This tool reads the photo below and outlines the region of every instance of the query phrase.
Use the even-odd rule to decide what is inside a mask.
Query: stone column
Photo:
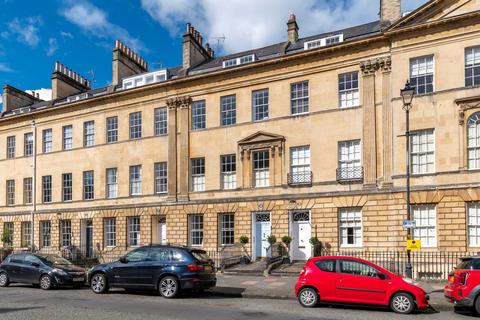
[[[170,99],[166,101],[168,109],[168,160],[167,164],[168,192],[168,201],[176,202],[177,188],[177,106],[176,99]]]
[[[392,117],[393,113],[391,99],[391,59],[388,57],[380,61],[380,66],[382,73],[382,104],[383,110],[382,114],[383,140],[383,175],[382,188],[389,188],[393,186],[392,180],[393,162],[393,130]]]
[[[276,182],[276,170],[277,172],[276,163],[276,159],[277,157],[275,153],[275,146],[271,146],[269,152],[269,185],[271,186],[275,186]]]
[[[363,136],[362,140],[363,152],[364,180],[364,188],[375,188],[377,175],[376,168],[376,120],[375,97],[375,72],[378,68],[377,61],[368,60],[360,63],[363,78],[362,89],[363,126]]]
[[[251,170],[251,151],[248,149],[244,149],[241,151],[242,169],[242,177],[241,175],[242,184],[241,188],[248,188],[252,187]]]
[[[189,199],[189,136],[189,117],[190,115],[189,110],[192,100],[190,97],[180,97],[178,104],[179,108],[177,112],[179,113],[178,126],[178,177],[177,175],[178,182],[177,201],[188,201]]]

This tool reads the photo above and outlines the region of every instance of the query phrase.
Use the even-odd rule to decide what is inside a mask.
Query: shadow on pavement
[[[17,312],[22,311],[29,310],[40,309],[45,308],[42,306],[40,307],[32,307],[14,308],[0,308],[0,314],[9,313]]]

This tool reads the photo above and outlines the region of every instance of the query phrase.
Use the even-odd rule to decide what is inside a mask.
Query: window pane
[[[338,76],[339,86],[339,104],[340,108],[345,108],[359,106],[360,103],[359,100],[358,73],[355,72],[353,73],[342,74]]]
[[[129,172],[130,174],[130,195],[141,195],[142,193],[142,170],[141,165],[137,165],[135,166],[130,166]]]
[[[161,108],[156,108],[154,112],[154,123],[155,135],[162,135],[167,134],[167,124],[168,126],[167,119],[167,110],[166,106]]]
[[[414,239],[421,240],[422,247],[436,247],[436,210],[435,205],[415,205],[417,206],[412,206],[413,216],[415,222],[414,235]]]
[[[410,60],[410,83],[415,89],[417,94],[423,94],[433,92],[434,70],[433,60],[433,56],[426,57],[422,57],[414,58]]]
[[[223,126],[236,124],[236,97],[235,95],[231,95],[229,96],[225,96],[221,97],[221,125]]]
[[[340,246],[362,246],[362,213],[360,208],[340,208],[339,211],[339,230]]]
[[[141,112],[135,112],[130,114],[129,118],[130,122],[130,139],[138,139],[142,137],[142,117]]]
[[[308,81],[304,81],[300,82],[291,84],[291,111],[292,115],[306,113],[309,111],[309,85]]]
[[[221,156],[221,170],[222,188],[225,189],[235,189],[236,187],[236,157],[235,153],[230,155],[225,155]]]
[[[269,115],[269,91],[268,89],[264,89],[262,90],[258,90],[253,92],[252,95],[252,107],[253,121],[259,121],[268,119]]]
[[[107,138],[106,136],[107,143],[113,143],[118,141],[118,117],[114,116],[116,117],[111,117],[107,118],[106,123],[106,132]]]
[[[203,245],[203,215],[190,215],[189,218],[189,239],[190,245],[195,246],[199,246]]]
[[[254,187],[269,187],[269,151],[267,150],[262,151],[255,151],[251,154],[253,155],[252,159],[253,171]]]
[[[168,181],[167,162],[161,162],[159,163],[155,163],[154,167],[155,175],[155,193],[163,193],[167,192]]]
[[[106,192],[107,198],[116,198],[118,195],[118,189],[117,172],[117,168],[108,168],[106,174],[106,185],[107,189]]]
[[[195,159],[191,159],[192,191],[204,191],[205,189],[205,159],[203,158],[193,158]]]
[[[199,101],[193,102],[191,109],[192,119],[192,130],[196,130],[203,129],[206,127],[206,114],[205,101],[201,100],[203,101]]]

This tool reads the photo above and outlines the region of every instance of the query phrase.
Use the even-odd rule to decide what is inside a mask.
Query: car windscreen
[[[38,255],[38,258],[48,265],[71,265],[72,263],[62,257],[55,255]]]
[[[460,270],[468,270],[473,268],[473,260],[471,259],[464,259],[459,263],[455,269]]]
[[[195,259],[199,261],[211,261],[211,259],[207,253],[206,251],[200,250],[192,250],[191,252]]]

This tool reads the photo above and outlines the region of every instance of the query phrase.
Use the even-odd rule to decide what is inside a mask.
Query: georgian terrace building
[[[14,248],[34,247],[59,249],[66,245],[83,248],[88,256],[98,250],[123,252],[141,244],[171,242],[213,250],[236,243],[241,235],[249,236],[249,249],[254,257],[266,256],[267,235],[292,236],[292,258],[305,260],[310,254],[309,238],[316,235],[331,250],[403,250],[406,234],[401,221],[406,218],[405,176],[405,117],[400,92],[408,78],[416,90],[411,116],[412,210],[416,225],[414,238],[422,240],[423,250],[442,251],[474,251],[480,244],[480,0],[433,0],[402,17],[399,0],[381,0],[380,21],[299,39],[299,28],[293,14],[288,21],[285,42],[217,58],[208,44],[204,46],[201,34],[188,24],[183,37],[183,65],[149,72],[147,62],[118,40],[113,50],[112,86],[91,89],[89,81],[58,62],[52,75],[53,101],[44,101],[8,85],[3,88],[4,109],[0,119],[0,230],[10,229]]]

